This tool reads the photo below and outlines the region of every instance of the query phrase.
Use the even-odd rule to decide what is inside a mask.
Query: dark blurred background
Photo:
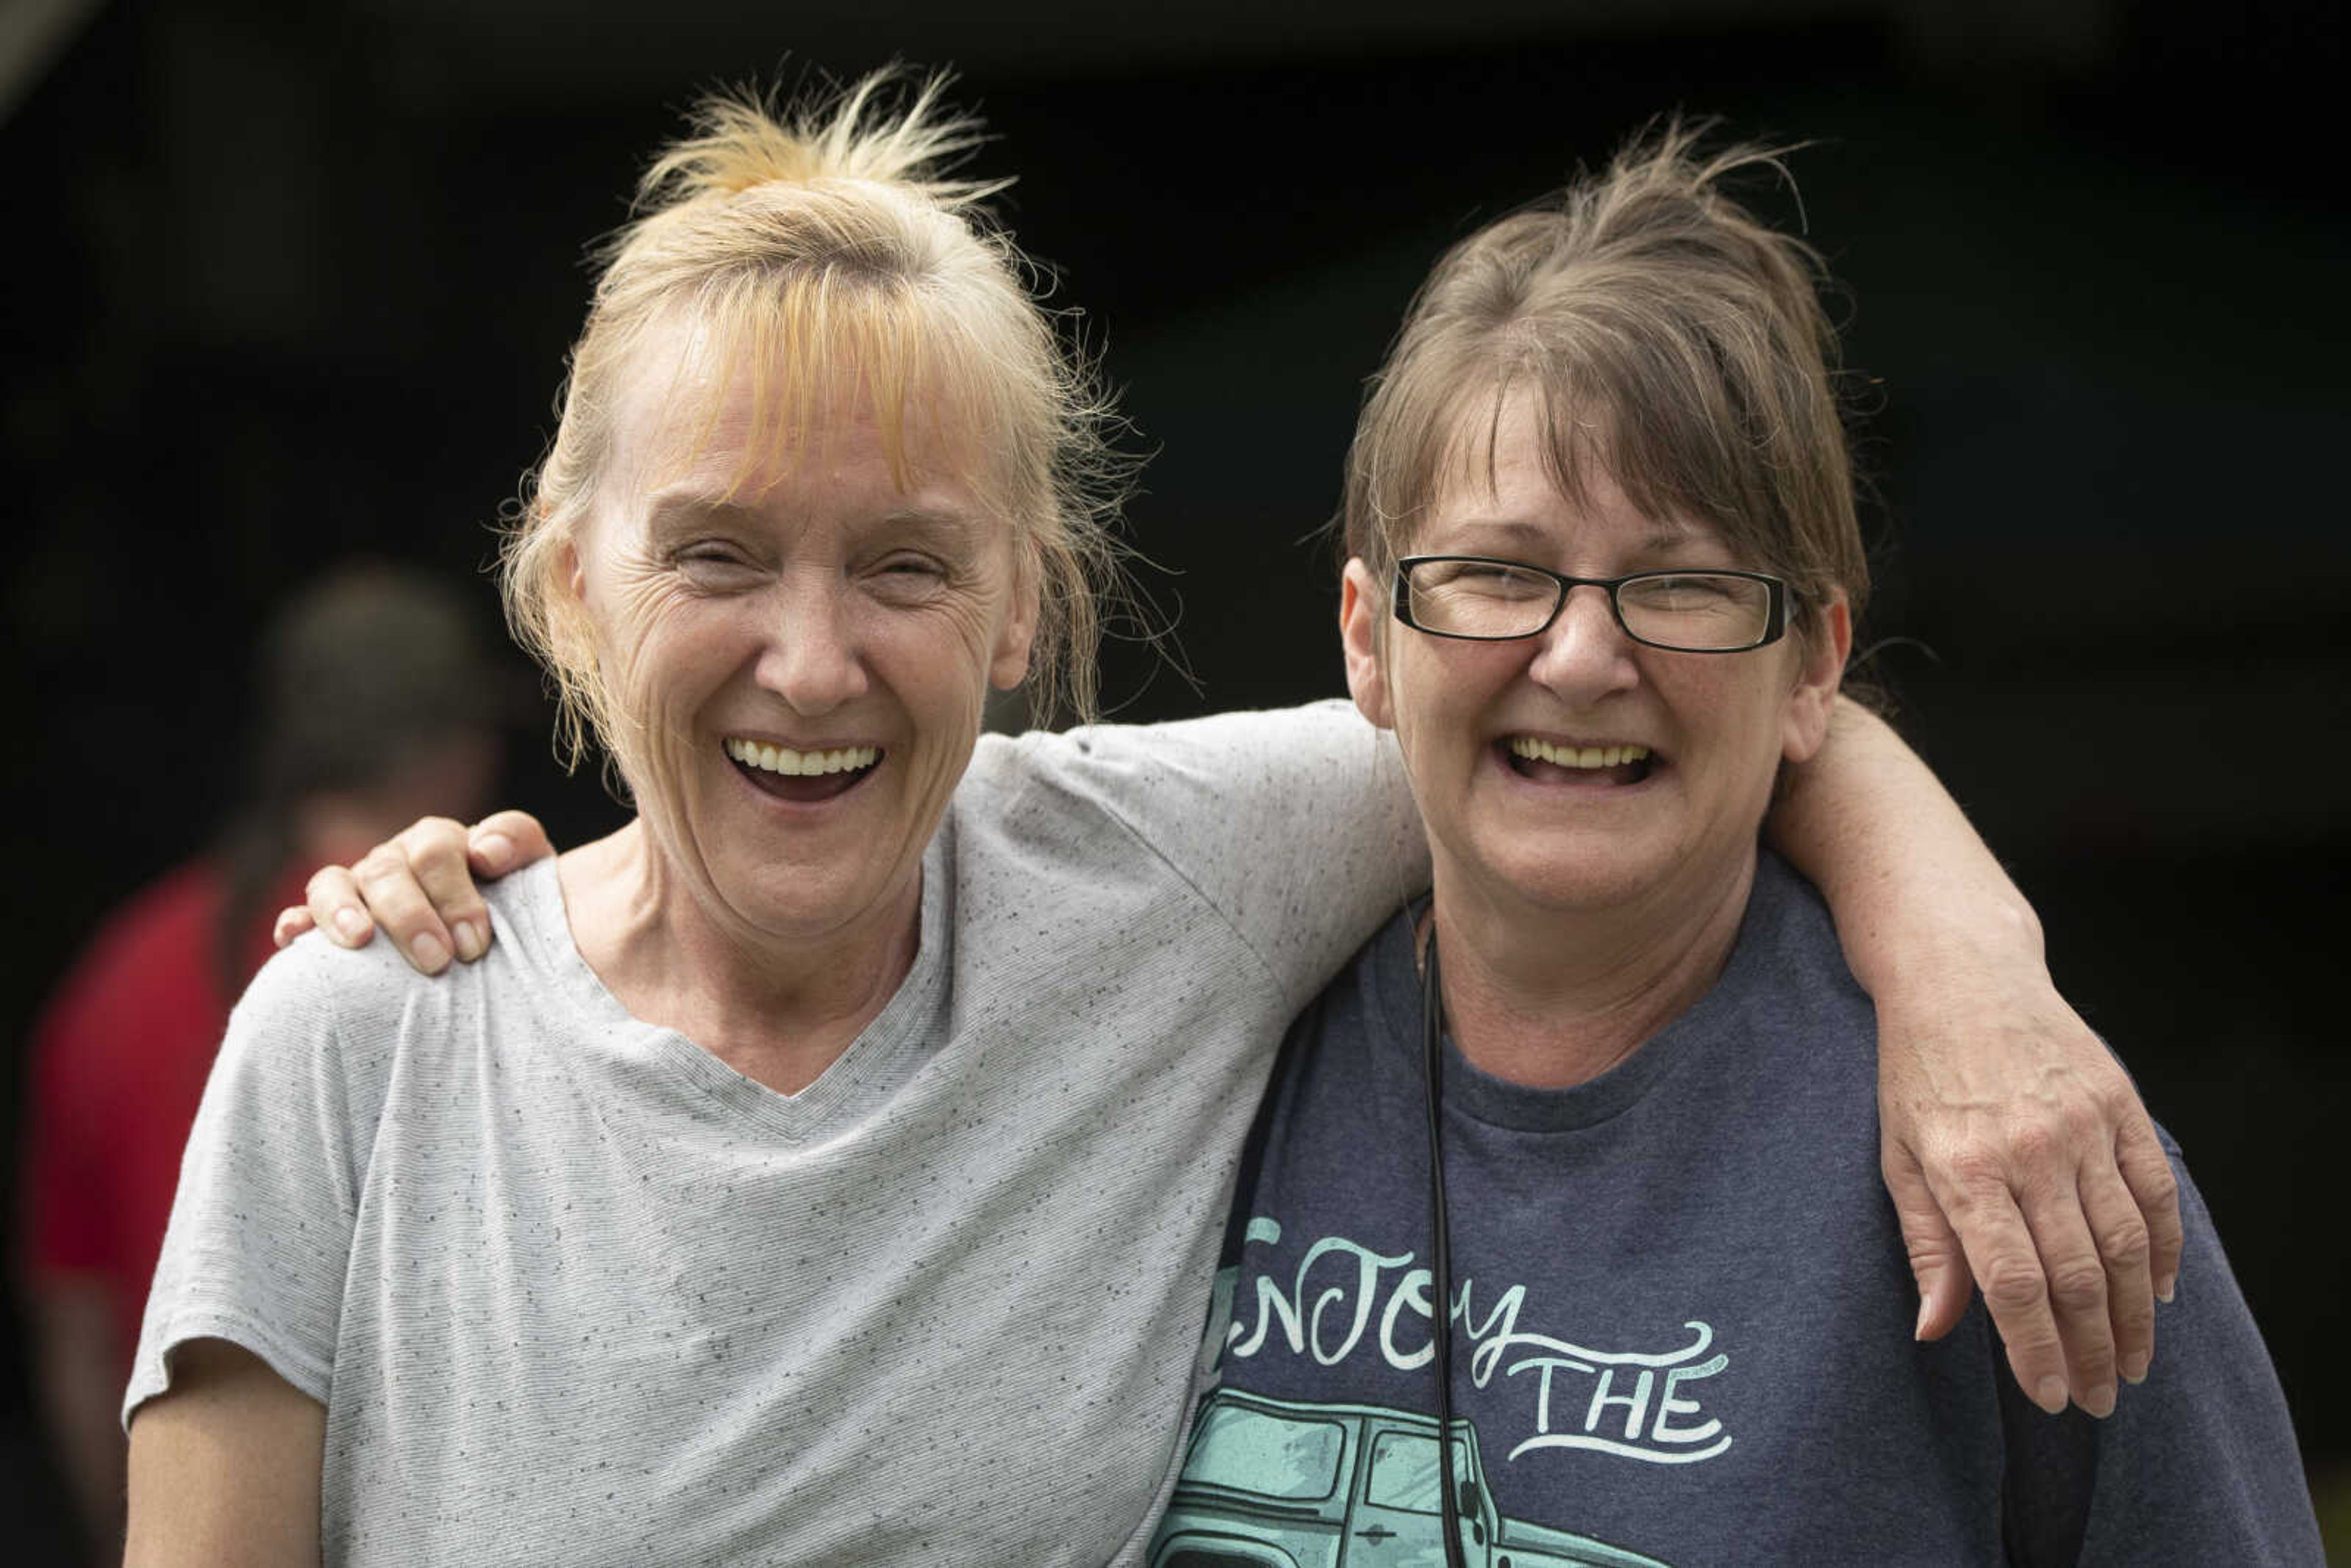
[[[1054,267],[1152,458],[1130,520],[1197,690],[1139,643],[1110,650],[1105,693],[1124,718],[1289,701],[1339,691],[1327,550],[1307,538],[1330,513],[1356,396],[1424,268],[1452,237],[1551,186],[1661,110],[1719,113],[1738,133],[1797,140],[1802,219],[1846,286],[1848,362],[1864,379],[1883,583],[1870,631],[1906,728],[1980,823],[2044,916],[2053,968],[2185,1146],[2279,1365],[2338,1561],[2350,1562],[2351,1420],[2340,1354],[2346,1063],[2335,980],[2351,843],[2351,748],[2345,737],[2351,235],[2335,129],[2345,23],[2332,0],[1358,0],[1343,5],[819,0],[0,0],[0,492],[10,517],[6,609],[13,936],[0,951],[0,1025],[13,1047],[100,913],[205,841],[232,797],[252,631],[291,585],[356,552],[478,579],[496,515],[546,438],[562,356],[585,304],[584,244],[622,221],[632,176],[699,86],[907,60],[953,65],[998,137],[975,167],[1020,176],[1002,207],[1022,244]],[[16,1354],[0,1358],[0,1536],[60,1563],[74,1548]],[[502,792],[575,842],[618,820],[592,777],[563,778],[536,733],[514,747]],[[23,1092],[20,1049],[0,1081],[12,1129]]]

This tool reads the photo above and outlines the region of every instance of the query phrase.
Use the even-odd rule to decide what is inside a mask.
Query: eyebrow
[[[651,501],[646,515],[649,524],[656,528],[677,522],[751,520],[755,509],[714,495],[694,495],[670,490],[657,494]]]
[[[647,527],[657,531],[705,523],[735,527],[765,526],[761,508],[716,495],[671,489],[657,495],[647,508]],[[853,526],[879,530],[898,529],[968,538],[983,530],[988,516],[949,504],[926,505],[911,498],[904,505],[893,506]]]
[[[899,526],[967,535],[980,530],[988,520],[987,514],[969,511],[951,505],[931,506],[911,504],[886,511],[874,519],[881,526]]]

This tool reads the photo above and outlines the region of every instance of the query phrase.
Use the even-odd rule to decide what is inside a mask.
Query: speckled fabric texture
[[[191,1142],[125,1412],[165,1388],[172,1346],[212,1335],[246,1346],[328,1408],[322,1511],[329,1563],[1087,1564],[1135,1560],[1171,1477],[1237,1153],[1284,1024],[1426,874],[1394,747],[1340,704],[1159,727],[985,740],[925,860],[920,957],[883,1013],[818,1082],[787,1098],[739,1076],[681,1035],[633,1019],[594,977],[570,940],[551,862],[490,890],[496,942],[486,961],[437,981],[412,975],[381,943],[350,953],[309,936],[273,961],[236,1011]]]

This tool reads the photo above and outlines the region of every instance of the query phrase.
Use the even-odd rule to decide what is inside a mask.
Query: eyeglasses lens
[[[1667,646],[1698,651],[1726,651],[1751,646],[1762,636],[1770,618],[1769,585],[1756,580],[1719,573],[1696,572],[1638,578],[1619,587],[1617,601],[1625,625],[1636,638]]]
[[[1729,651],[1754,646],[1770,626],[1770,587],[1763,581],[1728,573],[1697,571],[1638,576],[1619,585],[1615,599],[1625,627],[1636,638],[1666,647],[1693,651]],[[1416,563],[1407,575],[1413,618],[1425,630],[1447,635],[1495,639],[1524,637],[1541,632],[1560,602],[1562,589],[1553,578],[1527,568],[1489,561],[1436,559]]]
[[[1454,635],[1487,638],[1510,638],[1531,634],[1548,621],[1559,598],[1558,584],[1548,577],[1504,563],[1440,559],[1420,562],[1411,569],[1408,580],[1415,619],[1426,630]]]

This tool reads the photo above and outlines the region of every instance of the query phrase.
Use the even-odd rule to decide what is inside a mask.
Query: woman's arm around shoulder
[[[172,1356],[172,1390],[140,1407],[131,1427],[126,1568],[309,1568],[320,1562],[320,1484],[325,1411],[246,1349],[219,1339],[197,1339],[182,1345]]]
[[[1089,727],[1063,734],[1030,733],[975,762],[975,772],[1081,794],[1198,889],[1304,998],[1407,897],[1427,885],[1427,850],[1395,746],[1342,700],[1287,709],[1231,713],[1160,725]],[[489,927],[475,879],[494,880],[553,852],[539,823],[511,810],[468,827],[445,819],[423,819],[349,868],[327,867],[310,880],[306,908],[283,912],[276,930],[280,946],[315,926],[346,948],[365,946],[380,925],[415,969],[430,974],[485,951]]]
[[[2182,1248],[2177,1187],[2152,1124],[2120,1065],[2054,989],[2044,964],[2038,920],[1933,774],[1885,723],[1841,699],[1825,746],[1791,776],[1767,827],[1775,847],[1820,888],[1834,912],[1848,963],[1878,1008],[1882,1159],[1922,1296],[1918,1337],[1947,1333],[1980,1283],[2020,1385],[2045,1410],[2074,1401],[2097,1416],[2114,1409],[2116,1377],[2139,1382],[2153,1357],[2155,1298],[2169,1299]]]

